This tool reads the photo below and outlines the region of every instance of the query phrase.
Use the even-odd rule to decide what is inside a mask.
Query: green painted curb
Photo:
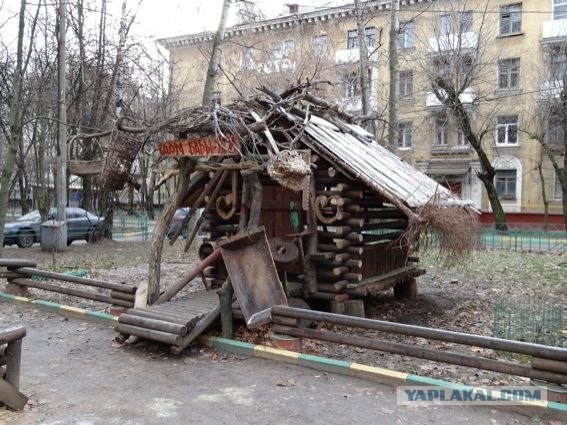
[[[94,321],[98,323],[113,325],[116,320],[116,316],[114,316],[110,314],[105,313],[86,310],[86,313],[85,318]]]
[[[261,354],[267,349],[274,352],[280,352],[292,355],[297,356],[298,362],[292,363],[305,367],[331,373],[350,376],[350,366],[355,363],[306,354],[300,354],[286,350],[276,349],[269,347],[216,337],[211,337],[212,347],[219,350],[276,361],[281,361],[286,363],[290,363],[288,359],[284,360],[276,356],[271,356],[267,357]],[[475,390],[475,387],[417,375],[408,374],[405,383],[410,384],[416,384],[464,390]],[[567,404],[563,403],[549,401],[542,404],[528,406],[534,408],[544,408],[563,413],[567,413]],[[376,372],[376,381],[385,383],[386,376]],[[360,379],[369,379],[360,374],[355,376]],[[396,374],[401,373],[396,371],[390,371]],[[400,384],[403,385],[404,381],[400,379]],[[367,375],[373,375],[369,371]]]
[[[77,318],[107,325],[114,326],[117,319],[115,316],[105,313],[92,311],[56,303],[40,299],[36,300],[23,297],[17,297],[13,295],[0,292],[0,302],[5,302],[15,304],[24,305],[41,311],[55,313],[67,317]]]
[[[300,354],[298,363],[299,365],[326,372],[339,374],[344,375],[348,375],[351,363],[344,361],[331,359],[318,356],[311,355],[305,354]]]
[[[58,313],[58,312],[60,308],[60,304],[55,303],[43,300],[35,300],[32,304],[38,308],[39,310],[44,311]]]
[[[551,401],[549,402],[548,403],[548,408],[552,410],[556,410],[562,412],[567,413],[567,404]]]
[[[16,297],[13,295],[4,293],[0,293],[0,300],[4,300],[8,302],[14,302]]]
[[[409,374],[406,380],[407,383],[412,383],[416,384],[432,386],[436,386],[450,388],[469,390],[473,388],[473,387],[455,383],[439,379],[431,378],[418,375]]]
[[[245,355],[251,357],[254,355],[254,345],[252,344],[239,341],[221,338],[215,337],[213,340],[213,348],[226,351],[232,352],[238,354]]]

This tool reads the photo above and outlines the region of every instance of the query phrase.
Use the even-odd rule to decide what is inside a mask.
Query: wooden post
[[[251,203],[250,214],[248,224],[248,229],[259,226],[262,204],[262,186],[257,174],[257,172],[253,172],[250,177],[251,189]]]
[[[232,339],[233,337],[233,323],[232,302],[233,298],[234,290],[231,283],[230,278],[227,278],[218,292],[220,304],[220,310],[222,333],[223,338]]]
[[[318,251],[317,218],[315,208],[315,175],[309,176],[308,201],[309,208],[306,213],[307,229],[309,233],[307,237],[306,252],[306,262],[307,270],[304,270],[306,285],[305,291],[306,299],[311,294],[317,292],[317,263],[310,258]]]
[[[19,390],[20,376],[21,354],[22,340],[21,338],[10,342],[7,344],[6,357],[6,371],[5,380]]]

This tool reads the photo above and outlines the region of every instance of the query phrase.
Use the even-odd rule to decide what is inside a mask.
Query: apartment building
[[[564,164],[564,119],[557,114],[555,107],[562,91],[567,61],[567,0],[401,0],[398,30],[396,34],[398,122],[397,154],[463,197],[472,200],[488,222],[491,218],[490,207],[483,185],[477,174],[481,170],[477,152],[471,148],[462,124],[443,104],[444,93],[434,82],[440,79],[451,79],[469,118],[471,131],[480,139],[483,149],[496,171],[495,185],[509,222],[528,223],[541,221],[546,199],[551,222],[562,223],[562,190],[551,161],[542,149],[542,140],[558,165]],[[352,113],[360,113],[362,106],[359,80],[360,38],[353,4],[345,6],[306,11],[295,5],[288,5],[288,13],[273,19],[251,20],[227,29],[220,73],[215,92],[216,101],[225,103],[254,94],[254,88],[265,85],[279,91],[306,80],[317,81],[317,93]],[[370,109],[379,116],[376,128],[377,140],[384,143],[389,126],[387,122],[390,77],[389,30],[392,17],[389,0],[362,2],[364,37],[369,56]],[[172,93],[179,95],[180,106],[199,105],[214,33],[198,33],[159,40],[170,52]]]

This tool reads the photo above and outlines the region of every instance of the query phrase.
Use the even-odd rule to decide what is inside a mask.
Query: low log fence
[[[75,276],[36,268],[36,264],[32,261],[20,259],[0,259],[0,266],[7,269],[0,271],[0,277],[6,278],[9,284],[17,285],[23,289],[30,287],[96,301],[110,304],[117,306],[130,308],[134,306],[136,286],[120,283]],[[95,292],[82,289],[73,288],[57,284],[33,280],[33,276],[40,276],[55,281],[65,282],[86,287],[105,289],[106,293]]]
[[[21,355],[22,340],[26,335],[26,331],[25,327],[21,326],[3,329],[0,329],[0,403],[14,410],[22,410],[28,400],[26,396],[19,392],[20,375]]]
[[[272,306],[271,311],[274,332],[301,338],[313,339],[354,346],[424,359],[525,377],[563,385],[567,384],[567,349],[563,348],[503,339],[411,325],[354,317],[330,313],[280,306]],[[301,321],[313,321],[342,326],[375,330],[387,333],[423,338],[452,343],[503,351],[531,356],[531,365],[527,365],[446,351],[442,351],[401,343],[335,332],[290,326]]]

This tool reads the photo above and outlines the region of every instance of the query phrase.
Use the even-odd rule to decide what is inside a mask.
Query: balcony
[[[476,97],[475,93],[473,89],[469,87],[462,92],[459,96],[459,100],[465,105],[470,105],[475,101]],[[443,105],[437,97],[434,92],[428,92],[426,95],[426,108],[439,109],[443,108]]]
[[[342,110],[353,114],[357,114],[362,112],[362,99],[360,95],[358,95],[351,97],[343,97],[339,102],[339,106]],[[378,101],[377,97],[371,94],[369,104],[370,110],[376,111],[378,107]]]
[[[427,42],[428,51],[431,53],[439,53],[449,51],[459,51],[471,49],[476,49],[478,42],[478,37],[476,33],[472,32],[467,32],[460,34],[451,34],[429,38]]]
[[[263,64],[262,67],[263,71],[267,74],[284,72],[294,70],[296,66],[296,62],[286,57],[277,57],[268,62]]]
[[[567,37],[567,19],[562,19],[558,20],[554,20],[546,21],[543,24],[543,31],[542,42],[547,43],[561,40]]]
[[[360,52],[358,48],[354,48],[350,49],[341,49],[336,51],[335,56],[335,62],[338,64],[342,64],[355,63],[359,61],[360,56]],[[375,52],[375,48],[369,47],[369,50],[373,52],[369,57],[370,61],[375,60],[377,53]]]
[[[471,147],[469,143],[462,145],[431,145],[431,153],[434,155],[444,155],[448,154],[450,155],[463,154],[467,154],[471,151]]]
[[[546,81],[541,84],[540,89],[540,101],[547,101],[559,98],[563,89],[563,81]]]

